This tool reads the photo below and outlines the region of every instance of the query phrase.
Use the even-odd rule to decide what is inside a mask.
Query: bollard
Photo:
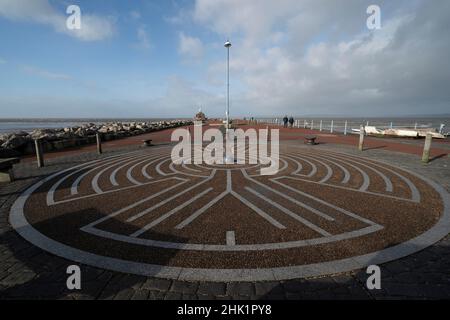
[[[416,130],[418,125],[416,122],[414,128]]]
[[[314,120],[311,120],[311,130],[313,130],[314,126]]]
[[[304,121],[304,129],[306,129],[307,125],[307,123],[305,119]]]
[[[39,168],[44,167],[44,161],[43,152],[42,143],[40,139],[36,139],[35,142],[35,148],[36,152],[37,164]]]
[[[97,151],[99,155],[102,154],[102,150],[101,137],[100,133],[96,133],[96,139],[97,147]]]
[[[390,129],[393,129],[393,122],[390,122]]]
[[[426,136],[424,146],[422,158],[422,162],[424,163],[428,163],[429,161],[430,152],[432,139],[432,136],[429,132]]]
[[[330,131],[330,133],[333,133],[334,129],[334,120],[331,120]]]
[[[344,130],[344,135],[347,135],[347,121],[345,121]]]
[[[364,145],[364,141],[365,129],[363,125],[361,125],[360,128],[360,132],[359,143],[358,147],[359,151],[363,151]]]
[[[320,126],[319,130],[322,131],[322,120],[320,120]]]

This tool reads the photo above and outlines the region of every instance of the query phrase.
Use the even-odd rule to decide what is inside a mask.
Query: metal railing
[[[368,126],[374,126],[379,129],[383,130],[385,129],[408,128],[412,129],[431,128],[440,129],[441,124],[436,122],[435,123],[422,121],[413,122],[398,120],[397,122],[393,121],[368,120],[350,119],[352,120],[338,119],[330,119],[306,118],[294,119],[293,128],[300,128],[322,131],[332,133],[342,133],[345,135],[352,133],[357,133],[361,125]],[[257,123],[280,126],[284,125],[282,118],[254,118],[253,121]],[[290,126],[289,121],[287,126]],[[449,128],[446,125],[445,128]]]

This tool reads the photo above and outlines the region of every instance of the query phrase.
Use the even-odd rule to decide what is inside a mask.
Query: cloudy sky
[[[201,107],[208,116],[223,116],[226,103],[226,50],[222,45],[228,37],[232,42],[230,67],[231,77],[231,116],[309,115],[382,116],[450,113],[450,1],[446,0],[328,0],[214,0],[180,1],[64,0],[0,0],[0,117],[190,117]],[[73,3],[81,8],[81,30],[69,30],[66,26],[66,9]],[[366,25],[367,7],[376,3],[381,9],[381,30],[369,30]]]

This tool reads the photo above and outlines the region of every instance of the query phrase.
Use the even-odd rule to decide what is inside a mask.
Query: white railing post
[[[322,120],[320,120],[320,128],[319,129],[321,133],[322,131]]]
[[[334,129],[334,120],[331,120],[330,131],[330,133],[333,133]]]
[[[347,120],[345,121],[344,130],[344,135],[347,135]]]

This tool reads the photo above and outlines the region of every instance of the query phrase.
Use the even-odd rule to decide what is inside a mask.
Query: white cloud
[[[233,43],[230,62],[233,98],[238,105],[235,110],[255,114],[273,114],[279,112],[286,112],[294,114],[328,113],[354,115],[376,115],[406,113],[446,112],[442,107],[450,105],[450,94],[444,84],[450,82],[450,63],[446,56],[450,56],[450,38],[445,36],[450,12],[450,3],[442,0],[439,5],[420,0],[416,3],[400,0],[393,3],[389,1],[378,1],[382,11],[382,30],[370,31],[366,28],[366,9],[370,1],[350,0],[333,2],[312,0],[245,0],[196,0],[192,18],[198,24],[211,30],[224,39],[229,36]],[[224,88],[223,75],[224,63],[221,59],[208,66],[206,77],[211,85],[218,85]]]
[[[151,45],[147,31],[145,27],[146,26],[140,26],[137,30],[137,35],[139,42],[138,47],[145,49],[150,49],[151,47]]]
[[[135,20],[139,20],[141,17],[141,15],[139,11],[132,10],[134,11],[130,11],[130,13],[129,13],[131,18]]]
[[[204,47],[202,42],[199,38],[187,36],[182,31],[179,35],[179,45],[178,50],[179,54],[180,54],[189,59],[196,60],[200,59],[203,57],[204,51]]]
[[[33,66],[23,65],[25,66],[21,66],[21,70],[28,74],[33,75],[39,76],[44,78],[58,80],[70,80],[73,78],[70,76],[65,74],[52,72],[44,69],[38,68]]]
[[[52,7],[48,0],[35,0],[31,1],[25,0],[0,0],[0,15],[12,20],[33,22],[50,26],[57,32],[64,33],[83,41],[93,41],[102,40],[111,37],[114,33],[114,19],[107,17],[103,17],[84,13],[81,6],[81,29],[77,30],[69,30],[66,26],[66,22],[68,15],[65,15],[65,11],[61,13]]]

